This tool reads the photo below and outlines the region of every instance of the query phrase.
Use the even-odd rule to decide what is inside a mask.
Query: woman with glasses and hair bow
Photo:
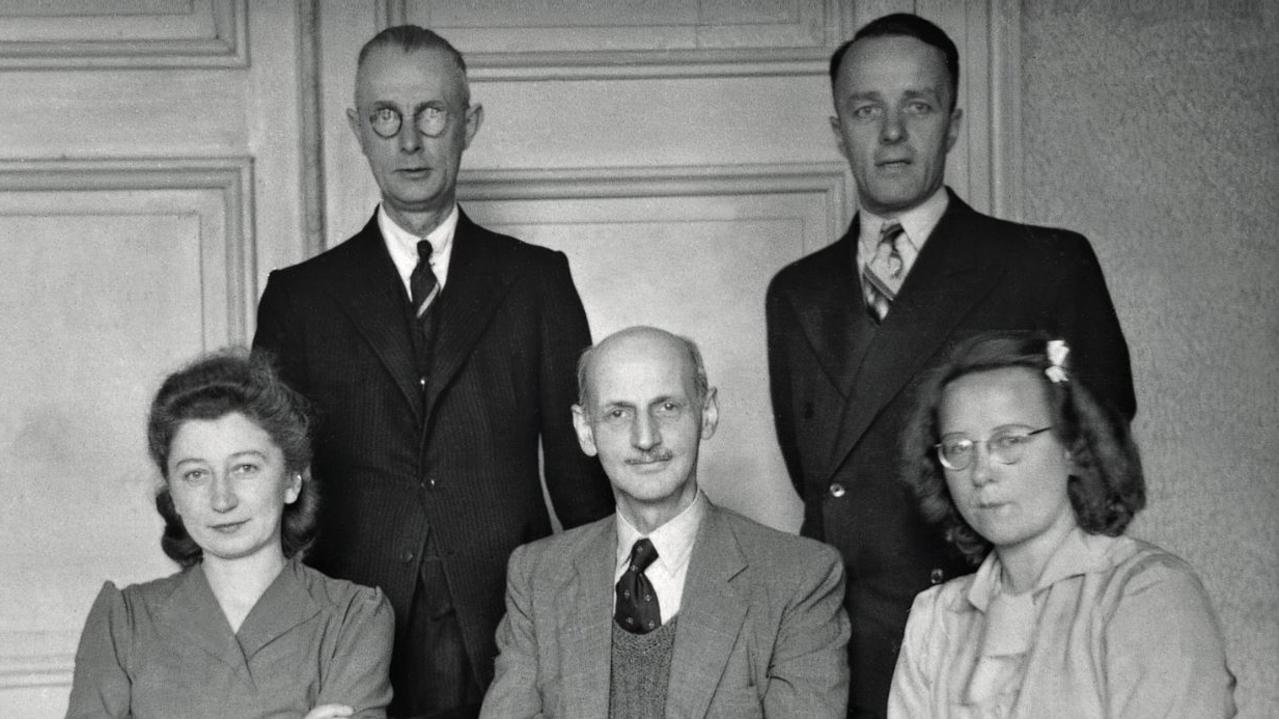
[[[904,441],[904,477],[918,495],[925,518],[941,526],[947,539],[975,565],[978,571],[920,593],[911,609],[889,698],[889,719],[921,718],[1158,717],[1234,717],[1233,677],[1227,667],[1220,627],[1201,582],[1183,560],[1149,543],[1122,534],[1146,499],[1139,455],[1122,418],[1100,405],[1069,371],[1067,345],[1038,333],[1002,332],[980,335],[960,344],[920,387],[914,417]]]

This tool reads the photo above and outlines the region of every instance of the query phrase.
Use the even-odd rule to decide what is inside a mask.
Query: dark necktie
[[[644,572],[659,556],[650,539],[644,538],[635,542],[631,552],[630,565],[616,584],[616,597],[615,620],[620,627],[635,634],[645,634],[659,627],[661,623],[658,599],[651,583]]]
[[[862,274],[864,295],[867,307],[873,319],[879,323],[885,318],[904,278],[906,267],[897,241],[904,237],[904,230],[899,222],[884,223],[881,228],[880,237],[874,256],[867,262]]]
[[[412,271],[410,277],[411,300],[415,310],[415,316],[419,324],[425,328],[428,321],[430,308],[439,293],[439,283],[431,268],[430,261],[433,247],[428,240],[422,240],[417,243],[419,261]]]

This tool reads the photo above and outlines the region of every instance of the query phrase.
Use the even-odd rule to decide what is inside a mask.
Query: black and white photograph
[[[715,719],[1099,719],[1279,717],[1279,39],[1279,0],[0,0],[0,396],[0,715],[25,719]]]

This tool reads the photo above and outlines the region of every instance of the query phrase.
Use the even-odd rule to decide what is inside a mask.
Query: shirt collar
[[[910,209],[892,216],[879,216],[863,209],[859,211],[859,255],[863,263],[874,255],[879,240],[881,227],[885,224],[895,221],[900,222],[905,232],[907,239],[917,252],[921,249],[947,209],[949,202],[949,195],[943,185],[922,203]]]
[[[424,238],[415,235],[397,224],[386,211],[384,205],[380,204],[377,213],[377,221],[388,251],[403,281],[407,284],[409,277],[418,261],[417,243],[422,239],[428,240],[432,246],[432,267],[441,286],[445,284],[454,236],[459,219],[459,206],[455,203],[443,221]]]
[[[1047,562],[1031,594],[1041,591],[1064,579],[1074,576],[1107,570],[1112,564],[1113,549],[1119,544],[1130,540],[1124,537],[1112,537],[1089,534],[1076,527],[1066,536]],[[1001,588],[1002,567],[995,552],[990,551],[975,575],[966,597],[968,604],[984,613]]]
[[[244,619],[237,632],[233,633],[208,581],[204,566],[199,563],[183,571],[173,592],[158,610],[158,621],[173,628],[232,666],[247,669],[245,662],[272,640],[318,613],[320,608],[307,589],[303,575],[307,570],[302,567],[299,557],[290,559],[257,600]]]
[[[647,536],[656,548],[658,555],[653,566],[672,576],[688,562],[700,523],[706,512],[707,501],[699,489],[693,502],[673,518],[659,527]],[[628,564],[633,544],[644,535],[626,520],[619,511],[616,515],[617,541],[615,569],[622,569]]]
[[[247,656],[252,656],[256,651],[287,631],[318,613],[320,608],[308,591],[304,577],[305,569],[296,555],[287,561],[285,566],[255,604],[243,622],[237,634]]]

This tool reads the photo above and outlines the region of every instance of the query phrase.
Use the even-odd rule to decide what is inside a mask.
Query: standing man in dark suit
[[[850,717],[883,717],[897,652],[913,595],[970,568],[949,553],[940,537],[923,524],[909,490],[899,480],[899,441],[920,375],[956,341],[980,330],[1038,328],[1068,340],[1081,374],[1113,408],[1130,418],[1136,410],[1127,348],[1095,254],[1084,237],[1068,231],[1015,224],[976,213],[943,185],[946,156],[958,137],[963,112],[956,107],[959,53],[942,29],[915,15],[895,14],[871,22],[832,55],[830,70],[836,114],[831,120],[838,147],[850,164],[857,186],[859,210],[844,238],[780,271],[771,284],[766,299],[771,392],[780,444],[792,480],[805,505],[802,533],[838,547],[848,569],[846,605],[852,624]]]
[[[332,576],[382,588],[392,602],[398,623],[392,671],[392,717],[474,717],[493,672],[495,628],[502,614],[506,559],[514,547],[552,532],[539,477],[539,438],[549,494],[561,523],[569,528],[610,514],[613,496],[598,463],[581,455],[569,419],[575,396],[575,358],[590,342],[588,324],[564,255],[482,229],[461,212],[454,200],[459,164],[484,119],[481,105],[471,105],[464,60],[444,38],[417,26],[398,26],[380,32],[359,53],[354,106],[347,116],[381,190],[383,202],[365,228],[351,239],[300,265],[272,273],[260,304],[255,347],[273,353],[287,382],[313,401],[316,415],[314,472],[325,497],[319,537],[307,560]]]

